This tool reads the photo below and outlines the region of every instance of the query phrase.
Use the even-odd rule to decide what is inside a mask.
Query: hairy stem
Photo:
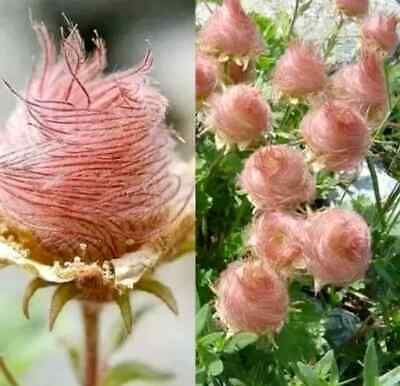
[[[99,386],[99,346],[99,318],[100,308],[96,304],[85,302],[82,306],[82,312],[84,325],[85,341],[85,363],[84,386]]]
[[[367,160],[367,165],[369,170],[372,182],[377,208],[378,213],[379,221],[382,226],[384,226],[384,216],[382,202],[377,174],[375,168],[373,160],[369,157],[367,157],[366,162]]]

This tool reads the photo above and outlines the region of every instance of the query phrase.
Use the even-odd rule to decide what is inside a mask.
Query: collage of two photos
[[[400,386],[400,57],[400,3],[396,0],[75,0],[0,0],[1,80],[0,197],[0,386]]]

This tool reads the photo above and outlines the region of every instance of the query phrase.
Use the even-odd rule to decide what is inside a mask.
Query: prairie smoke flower
[[[286,274],[290,274],[293,269],[302,267],[304,255],[303,250],[305,220],[299,216],[285,212],[276,211],[272,212],[265,212],[256,219],[252,227],[249,242],[254,248],[257,256],[264,260],[279,272]]]
[[[368,13],[369,5],[369,0],[336,0],[336,6],[339,11],[343,12],[346,16],[351,17],[359,17],[363,16]]]
[[[329,93],[335,98],[345,101],[357,109],[371,121],[377,120],[384,113],[387,102],[387,95],[382,61],[375,53],[371,52],[363,51],[362,55],[358,63],[352,64],[345,66],[332,76]]]
[[[393,16],[377,15],[366,18],[362,25],[361,30],[363,46],[366,49],[374,48],[390,54],[394,51],[399,43],[399,37],[396,30],[399,21],[397,17]]]
[[[337,101],[326,101],[320,108],[310,111],[303,119],[301,126],[301,131],[305,141],[323,167],[332,171],[350,171],[358,167],[368,150],[370,142],[370,133],[365,119],[355,110],[350,106],[343,102]]]
[[[308,94],[320,92],[324,88],[326,80],[326,72],[325,65],[315,46],[309,42],[301,41],[295,41],[290,43],[286,51],[279,60],[276,66],[273,78],[273,83],[276,89],[281,92],[284,96],[298,98],[307,96]]]
[[[209,53],[245,57],[252,57],[257,55],[263,51],[264,46],[256,26],[245,12],[242,7],[239,0],[224,0],[222,6],[218,7],[200,31],[198,35],[200,48],[204,51]]]
[[[306,244],[307,267],[310,272],[315,278],[317,291],[322,286],[326,284],[331,284],[341,286],[349,284],[364,277],[369,265],[371,257],[371,246],[369,229],[364,219],[356,213],[336,208],[331,208],[315,215],[309,220],[308,235],[309,240]]]
[[[209,102],[211,107],[209,113],[208,123],[210,127],[216,134],[218,140],[224,145],[229,145],[236,144],[240,147],[245,147],[252,143],[261,137],[264,132],[270,130],[271,111],[269,106],[263,99],[261,92],[255,87],[243,84],[228,87],[222,94],[217,94],[210,98]]]
[[[106,63],[106,51],[102,40],[96,36],[94,53],[89,56],[85,52],[82,40],[76,26],[70,26],[69,34],[63,38],[61,54],[57,54],[55,46],[44,25],[34,26],[44,53],[41,65],[36,69],[29,85],[21,95],[14,91],[20,101],[16,111],[10,119],[0,146],[0,209],[3,239],[0,245],[0,263],[21,265],[36,273],[44,281],[52,283],[66,283],[74,289],[66,292],[87,300],[104,301],[119,297],[141,280],[142,276],[159,261],[160,254],[153,245],[162,237],[171,237],[169,229],[179,222],[191,195],[191,188],[184,176],[175,175],[177,159],[172,150],[172,141],[164,122],[167,102],[149,83],[148,73],[153,62],[149,53],[138,67],[108,75],[103,74]],[[92,284],[86,293],[81,289]]]
[[[218,64],[215,59],[200,52],[196,52],[196,98],[201,99],[208,97],[215,89],[217,84],[218,78]]]
[[[282,209],[292,209],[297,207],[303,203],[313,201],[315,194],[315,185],[314,180],[308,169],[301,151],[291,148],[286,145],[273,145],[259,149],[249,157],[240,176],[239,182],[241,186],[247,193],[251,202],[258,208],[271,210]]]
[[[257,260],[253,261],[235,262],[229,265],[225,271],[221,274],[216,286],[216,292],[217,296],[216,305],[217,315],[222,323],[229,331],[234,333],[242,331],[256,333],[260,334],[276,332],[281,328],[286,318],[289,300],[286,285],[282,280],[274,271],[261,261]]]

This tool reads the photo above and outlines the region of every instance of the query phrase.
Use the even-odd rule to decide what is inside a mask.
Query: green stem
[[[382,225],[384,225],[383,216],[383,212],[382,201],[380,192],[378,179],[373,161],[370,157],[367,157],[366,159],[372,182],[377,209],[378,209],[379,220]]]
[[[87,302],[82,304],[82,312],[84,324],[85,340],[85,369],[84,386],[99,386],[99,357],[98,353],[99,349],[99,314],[100,308],[95,304]]]
[[[0,373],[4,373],[3,374],[5,378],[11,386],[19,386],[17,382],[13,376],[11,372],[7,366],[5,362],[4,358],[0,357]]]
[[[293,16],[291,22],[289,29],[288,35],[288,39],[289,41],[294,31],[295,22],[296,22],[298,14],[300,2],[300,0],[296,0]]]
[[[328,42],[324,55],[324,59],[328,58],[332,52],[335,46],[340,32],[344,24],[344,18],[340,16],[340,21],[336,24],[335,29],[332,34],[328,40]]]

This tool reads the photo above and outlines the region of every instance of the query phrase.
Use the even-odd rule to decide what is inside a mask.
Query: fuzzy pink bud
[[[261,92],[255,87],[242,84],[229,87],[221,94],[213,96],[210,100],[211,107],[209,121],[211,128],[222,142],[228,144],[237,144],[241,147],[245,147],[260,138],[264,132],[270,130],[270,126],[271,113],[269,105],[263,99]]]
[[[277,271],[289,274],[293,269],[303,266],[303,260],[304,256],[303,249],[305,222],[301,217],[284,212],[264,212],[260,217],[256,219],[251,230],[249,244],[254,247],[257,256],[264,260]]]
[[[217,298],[216,303],[217,314],[223,325],[227,327],[230,331],[235,333],[241,331],[261,334],[275,332],[281,328],[286,318],[289,300],[288,293],[285,283],[282,280],[276,273],[261,261],[252,261],[236,262],[229,265],[227,269],[222,273],[216,287]]]
[[[369,0],[336,0],[336,5],[337,9],[344,13],[346,16],[351,17],[358,17],[363,16],[368,13],[369,5]]]
[[[315,46],[308,42],[300,41],[296,41],[290,43],[286,51],[277,63],[273,78],[274,85],[283,95],[291,97],[304,97],[311,93],[321,92],[325,85],[326,79],[326,72],[325,65]]]
[[[334,97],[345,101],[357,109],[363,114],[368,115],[371,120],[385,110],[387,101],[387,96],[384,72],[382,62],[375,53],[364,51],[358,63],[345,66],[334,75],[331,81],[331,92]]]
[[[307,167],[302,152],[286,145],[273,145],[261,148],[251,155],[246,162],[240,177],[240,183],[243,189],[247,192],[252,203],[258,208],[274,210],[277,209],[288,209],[297,208],[300,204],[312,201],[315,195],[315,185],[314,180]]]
[[[363,42],[363,47],[367,49],[373,48],[377,48],[389,53],[392,53],[396,48],[399,43],[399,37],[396,30],[398,22],[398,18],[394,16],[375,15],[369,17],[363,22],[361,30]]]
[[[230,55],[248,56],[251,57],[257,55],[263,51],[264,46],[256,26],[243,9],[239,0],[224,0],[223,5],[217,8],[206,23],[199,32],[199,44],[202,50],[211,53],[220,53]]]
[[[327,169],[333,171],[350,171],[358,167],[360,163],[366,155],[370,144],[370,133],[365,119],[355,110],[344,102],[336,101],[327,101],[320,108],[310,111],[303,119],[301,126],[301,132],[306,143],[310,148],[320,163]]]
[[[363,278],[369,266],[371,258],[371,245],[369,229],[363,218],[356,213],[341,209],[333,208],[324,211],[313,216],[310,220],[308,231],[309,242],[306,243],[307,265],[308,269],[315,279],[317,289],[326,284],[331,284],[341,286],[346,285]]]
[[[101,261],[118,257],[160,235],[183,209],[189,197],[183,198],[181,192],[182,180],[173,171],[172,141],[165,125],[166,100],[150,85],[147,75],[153,63],[149,54],[138,67],[108,75],[103,72],[106,65],[106,54],[103,41],[96,37],[93,55],[86,55],[82,40],[76,27],[72,25],[68,36],[62,39],[62,54],[58,55],[53,41],[43,25],[36,25],[36,29],[43,51],[43,59],[40,67],[36,70],[28,87],[21,96],[15,92],[20,100],[17,110],[10,120],[0,150],[0,216],[19,229],[30,232],[40,247],[60,261],[78,256],[87,261]],[[177,206],[175,199],[182,200]]]
[[[217,84],[218,76],[218,65],[215,59],[199,52],[196,55],[196,98],[205,98],[209,96],[215,89]]]

